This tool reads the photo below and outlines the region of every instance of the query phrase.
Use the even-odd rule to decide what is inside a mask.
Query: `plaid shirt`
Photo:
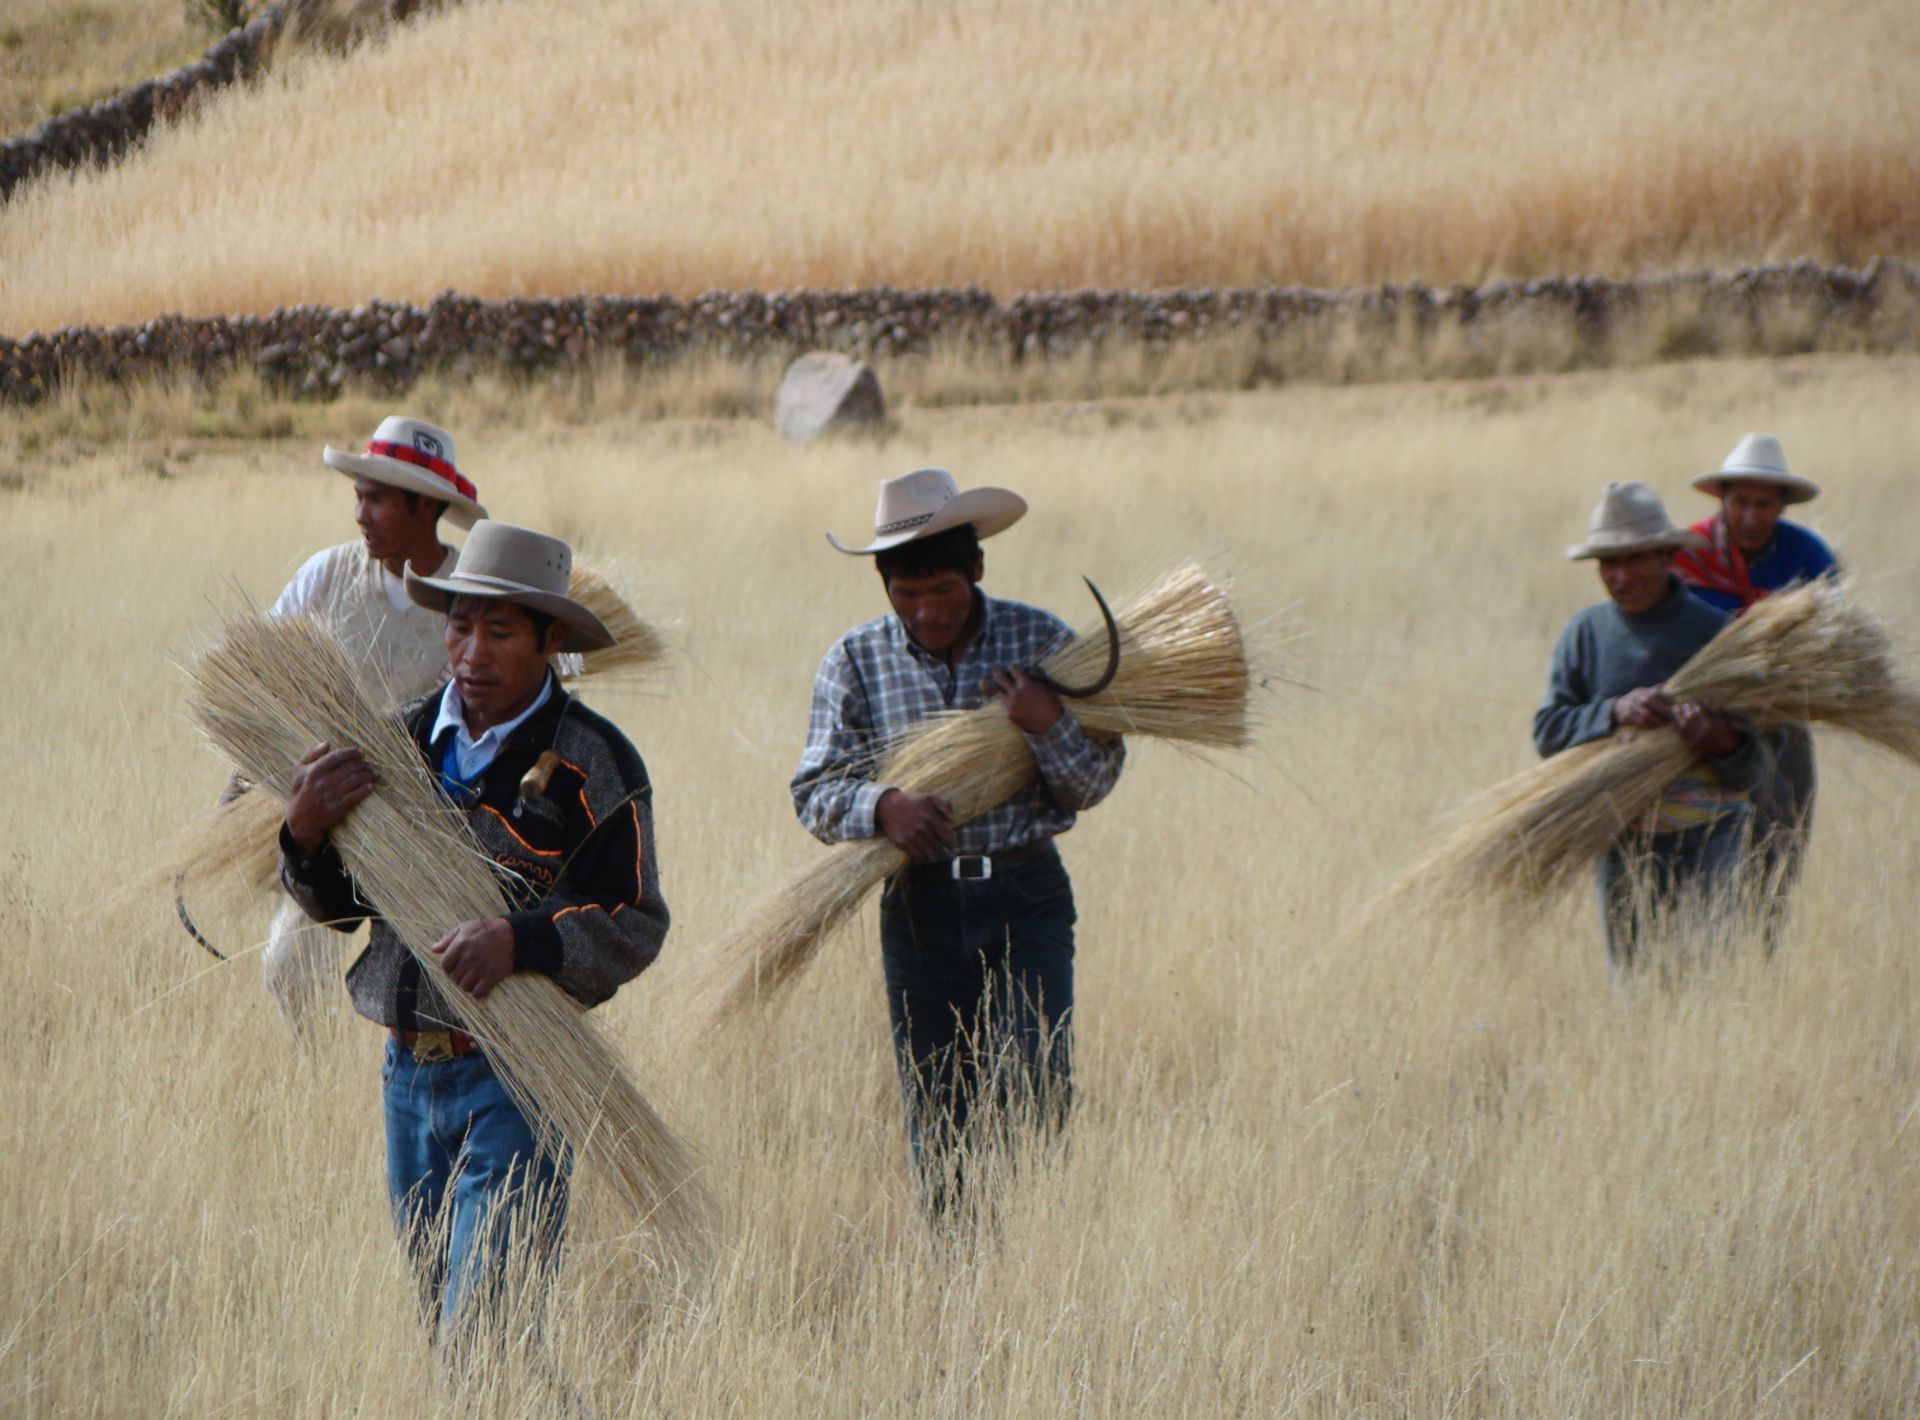
[[[825,654],[813,687],[807,745],[790,787],[801,824],[826,842],[877,837],[876,804],[888,787],[872,777],[891,740],[932,715],[978,707],[986,700],[982,686],[994,666],[1035,666],[1072,637],[1071,627],[1052,614],[1030,606],[979,595],[982,622],[953,667],[914,644],[897,615],[888,614],[851,629]],[[1001,805],[956,828],[956,853],[966,855],[1007,851],[1072,828],[1078,811],[1101,802],[1117,781],[1126,754],[1122,740],[1090,740],[1068,709],[1048,732],[1025,735],[1039,768],[1039,779]]]

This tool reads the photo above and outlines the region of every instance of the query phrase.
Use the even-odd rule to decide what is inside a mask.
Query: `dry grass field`
[[[979,283],[1001,292],[1072,287],[1476,280],[1495,275],[1640,271],[1801,257],[1849,261],[1920,254],[1920,13],[1906,0],[1719,0],[1687,5],[1491,0],[1291,4],[1148,0],[796,6],[749,0],[692,7],[610,0],[541,7],[496,0],[415,24],[348,60],[288,64],[266,87],[230,94],[120,168],[37,183],[0,211],[0,330],[15,335],[63,324],[393,298],[426,299],[449,287],[484,295]]]
[[[193,0],[9,0],[0,19],[0,137],[10,137],[55,114],[99,100],[113,92],[197,57],[216,36],[213,25],[198,18]]]
[[[1527,729],[1554,631],[1600,589],[1590,567],[1562,560],[1605,478],[1646,475],[1687,515],[1705,506],[1684,484],[1749,428],[1771,428],[1828,492],[1809,512],[1860,573],[1862,595],[1908,634],[1920,621],[1911,532],[1920,360],[1825,358],[1532,379],[965,409],[906,408],[886,441],[793,450],[753,420],[644,420],[614,407],[571,419],[483,388],[430,395],[495,511],[620,558],[681,651],[660,675],[592,695],[638,742],[656,779],[661,858],[676,923],[663,959],[606,1013],[658,1100],[701,1147],[728,1214],[708,1286],[663,1302],[586,1209],[541,1348],[452,1372],[419,1333],[384,1212],[375,1030],[340,1011],[310,1053],[293,1051],[255,975],[265,908],[202,901],[203,926],[238,958],[217,966],[179,931],[168,896],[116,894],[216,792],[224,774],[184,717],[179,665],[238,588],[267,598],[306,552],[349,531],[346,483],[319,466],[319,440],[362,437],[375,410],[346,402],[292,439],[203,438],[135,419],[85,435],[0,415],[0,710],[15,743],[0,824],[0,921],[10,965],[0,1056],[10,1095],[0,1167],[0,1408],[8,1416],[725,1415],[1899,1416],[1920,1413],[1920,1073],[1913,942],[1920,787],[1909,772],[1824,741],[1821,825],[1783,954],[1697,964],[1670,987],[1614,995],[1584,894],[1521,920],[1388,921],[1353,932],[1366,897],[1466,795],[1530,761]],[[1035,512],[988,548],[988,586],[1082,616],[1081,572],[1117,590],[1196,552],[1232,574],[1250,622],[1309,629],[1279,648],[1319,690],[1271,687],[1257,751],[1214,766],[1142,745],[1117,793],[1066,841],[1080,896],[1080,1109],[1065,1147],[1021,1160],[988,1224],[941,1234],[924,1224],[906,1181],[870,911],[771,1019],[702,1046],[667,1045],[701,949],[747,899],[814,852],[785,802],[815,660],[837,631],[880,606],[878,581],[820,539],[864,524],[875,479],[929,459],[1027,492]]]

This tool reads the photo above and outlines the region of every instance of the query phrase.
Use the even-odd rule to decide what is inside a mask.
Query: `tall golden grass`
[[[1276,7],[1255,0],[906,6],[874,0],[817,8],[744,0],[695,7],[589,0],[572,6],[470,5],[399,31],[375,52],[291,67],[265,89],[233,94],[118,169],[44,182],[0,211],[0,330],[15,335],[63,324],[434,295],[449,287],[485,295],[983,283],[997,292],[1080,287],[1476,280],[1492,275],[1631,271],[1809,256],[1844,261],[1920,254],[1919,26],[1906,0],[1856,0],[1816,7],[1766,0],[1659,6],[1502,0]]]
[[[191,709],[197,724],[257,789],[285,800],[294,763],[314,743],[360,747],[377,778],[375,790],[332,833],[332,841],[359,891],[400,936],[410,954],[459,1015],[458,1025],[482,1043],[497,1074],[556,1151],[566,1148],[619,1200],[626,1227],[654,1239],[659,1267],[679,1286],[701,1264],[711,1240],[710,1200],[693,1155],[638,1090],[630,1069],[580,1008],[549,977],[515,972],[479,999],[454,986],[432,947],[459,923],[504,914],[508,898],[459,814],[446,802],[401,724],[359,688],[348,656],[317,618],[235,615],[193,668]]]
[[[1920,627],[1909,474],[1920,462],[1919,361],[1825,358],[1492,381],[932,411],[908,407],[883,441],[795,449],[751,421],[647,421],[617,405],[578,420],[478,389],[438,409],[501,516],[640,563],[648,616],[676,629],[672,678],[584,688],[647,757],[672,931],[660,961],[594,1015],[663,1111],[699,1140],[727,1218],[709,1292],[686,1306],[642,1306],[620,1226],[582,1198],[546,1327],[546,1365],[488,1357],[457,1373],[434,1360],[387,1214],[378,1105],[379,1030],[339,1011],[296,1053],[245,955],[217,966],[181,934],[167,897],[100,923],[81,911],[170,837],[180,805],[208,802],[227,774],[182,711],[178,661],[238,584],[268,594],[344,521],[338,477],[315,467],[313,438],[227,440],[141,426],[20,448],[15,413],[1,415],[0,579],[0,721],[13,727],[0,828],[0,929],[8,970],[0,1030],[0,1414],[14,1415],[546,1416],[556,1369],[608,1420],[647,1415],[1876,1416],[1908,1414],[1920,1385],[1920,1182],[1914,1161],[1914,784],[1822,730],[1820,811],[1795,911],[1770,967],[1752,942],[1665,990],[1609,991],[1593,902],[1575,889],[1500,925],[1392,917],[1358,940],[1344,931],[1382,874],[1416,854],[1439,813],[1533,760],[1528,731],[1555,632],[1602,587],[1562,555],[1607,479],[1647,477],[1679,518],[1711,505],[1686,487],[1748,428],[1769,428],[1826,492],[1796,514],[1836,542],[1900,646]],[[988,590],[1078,615],[1082,569],[1119,583],[1197,551],[1231,574],[1241,610],[1295,601],[1312,635],[1288,648],[1320,695],[1272,698],[1256,747],[1214,765],[1141,741],[1113,795],[1061,841],[1078,899],[1074,1114],[1063,1149],[1021,1156],[984,1232],[929,1230],[907,1172],[876,941],[865,923],[723,1049],[678,1055],[664,1045],[709,943],[764,889],[818,854],[787,801],[814,668],[837,633],[885,608],[877,577],[826,549],[819,532],[870,516],[874,479],[933,460],[1028,496],[1031,514],[986,547]],[[245,904],[202,920],[214,940],[243,946],[265,919]]]

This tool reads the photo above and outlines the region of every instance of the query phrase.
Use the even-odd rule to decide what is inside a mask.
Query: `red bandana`
[[[1717,513],[1693,525],[1691,530],[1707,537],[1710,547],[1681,549],[1674,558],[1674,567],[1685,582],[1735,597],[1739,600],[1739,608],[1742,612],[1766,597],[1767,592],[1752,582],[1742,552],[1732,538],[1723,514]]]
[[[427,470],[452,485],[460,494],[469,499],[477,499],[475,485],[458,472],[453,464],[405,445],[371,439],[366,447],[369,455],[389,457]]]

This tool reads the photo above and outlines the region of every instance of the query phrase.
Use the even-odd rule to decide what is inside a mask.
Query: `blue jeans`
[[[382,1070],[389,1192],[395,1222],[422,1283],[428,1316],[448,1333],[464,1308],[474,1302],[496,1300],[505,1277],[511,1235],[521,1233],[534,1266],[549,1270],[556,1259],[567,1209],[570,1161],[542,1150],[532,1126],[511,1098],[483,1054],[423,1064],[389,1038]]]
[[[961,1186],[960,1164],[975,1106],[989,1099],[1002,1110],[1032,1110],[1049,1127],[1063,1123],[1070,1102],[1075,908],[1069,878],[1055,850],[1004,869],[987,881],[956,881],[895,874],[881,898],[881,939],[889,1009],[915,1175],[930,1201],[940,1206]]]

